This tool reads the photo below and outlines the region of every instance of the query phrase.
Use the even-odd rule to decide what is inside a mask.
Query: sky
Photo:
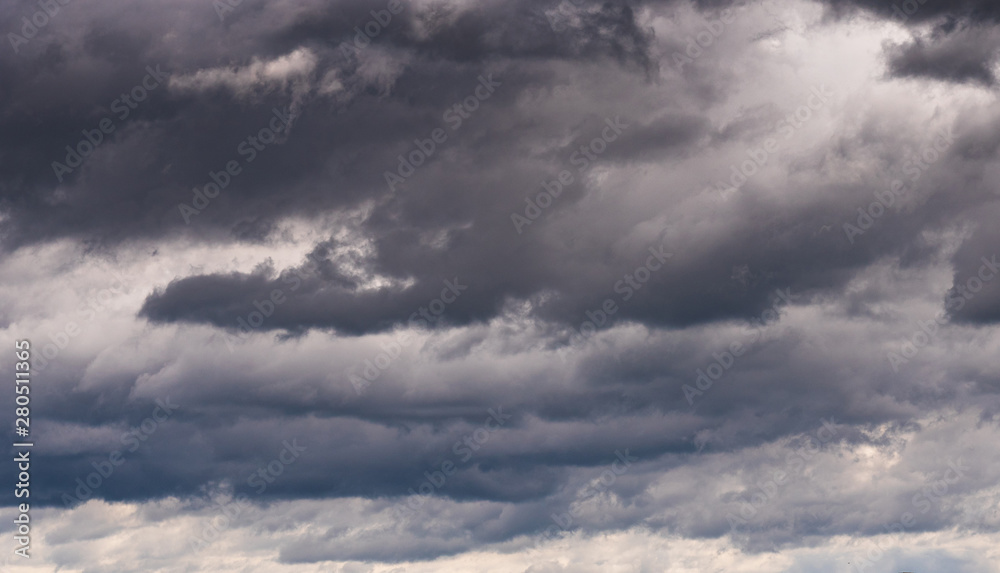
[[[3,462],[0,572],[211,572],[272,573],[571,572],[1000,573],[1000,245],[999,7],[988,0],[604,0],[90,0],[9,0],[0,9],[0,338],[5,386],[1,418],[15,444],[15,344],[30,343],[30,499],[16,497],[17,461]],[[17,554],[18,518],[30,502],[30,559]]]

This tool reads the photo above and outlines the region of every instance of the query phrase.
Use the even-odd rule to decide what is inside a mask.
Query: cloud
[[[220,21],[209,3],[67,5],[21,52],[0,51],[0,333],[5,341],[30,339],[38,371],[31,395],[40,468],[31,478],[41,567],[87,570],[458,571],[712,570],[829,571],[860,558],[877,560],[871,569],[989,571],[997,556],[997,467],[999,281],[987,278],[997,252],[998,106],[994,85],[995,10],[983,2],[926,3],[903,22],[890,5],[864,2],[410,2],[386,21],[389,2],[246,1]],[[150,65],[170,73],[169,85],[130,99]],[[16,29],[38,7],[23,1],[0,13],[1,29]],[[70,173],[55,174],[52,164],[90,147]],[[166,421],[146,422],[165,399],[179,407]],[[280,458],[293,440],[307,449],[290,464]],[[224,513],[240,494],[250,500],[237,516]],[[500,409],[508,419],[492,432],[486,420]],[[291,113],[295,130],[267,133]],[[902,537],[886,533],[910,512]],[[125,462],[106,472],[115,451]]]
[[[915,37],[910,43],[893,46],[887,50],[890,72],[896,77],[926,77],[939,80],[959,83],[968,82],[990,87],[997,83],[994,71],[998,46],[993,30],[988,28],[963,28],[949,32],[939,31],[930,38]]]
[[[220,88],[225,88],[237,95],[244,97],[252,94],[278,88],[284,89],[304,83],[317,67],[317,58],[309,49],[301,48],[282,56],[266,62],[255,58],[248,65],[234,68],[213,68],[171,78],[171,87],[180,91],[202,91]]]

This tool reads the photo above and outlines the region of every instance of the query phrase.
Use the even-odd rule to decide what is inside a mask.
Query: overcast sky
[[[0,530],[8,540],[0,570],[42,572],[748,572],[1000,572],[1000,105],[997,101],[1000,9],[995,1],[728,0],[159,0],[9,0],[0,11],[0,340],[32,344],[32,558],[13,557],[14,464],[5,462]],[[0,420],[14,427],[14,391],[9,384]],[[2,355],[0,368],[13,373],[14,355]]]

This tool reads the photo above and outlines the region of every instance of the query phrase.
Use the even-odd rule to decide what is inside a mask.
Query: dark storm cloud
[[[957,1],[927,0],[884,1],[874,0],[820,0],[837,15],[850,15],[859,9],[906,26],[917,26],[930,23],[935,25],[935,31],[928,37],[915,37],[912,41],[888,48],[886,52],[890,74],[900,77],[925,77],[957,83],[969,82],[987,86],[995,86],[996,78],[992,68],[995,63],[998,44],[995,38],[995,27],[1000,17],[1000,5],[990,0],[961,0]]]
[[[536,6],[492,3],[459,12],[402,13],[358,58],[380,54],[399,65],[388,85],[376,86],[361,77],[366,69],[334,47],[336,39],[350,40],[352,30],[341,22],[322,35],[315,25],[294,19],[281,34],[265,27],[250,54],[225,45],[213,58],[181,52],[168,58],[164,45],[123,26],[104,31],[101,41],[87,41],[47,78],[55,84],[84,63],[118,58],[114,69],[136,69],[136,79],[101,77],[100,86],[135,85],[146,63],[161,55],[175,82],[196,72],[196,66],[236,70],[288,55],[294,46],[325,45],[314,49],[315,66],[283,87],[262,88],[245,97],[223,86],[155,91],[99,150],[57,189],[50,165],[64,146],[109,113],[100,106],[121,94],[109,88],[92,98],[87,115],[44,113],[52,125],[33,128],[52,136],[24,149],[29,179],[11,178],[7,235],[9,244],[70,234],[102,244],[132,237],[187,233],[223,240],[262,241],[280,217],[353,207],[368,199],[380,201],[362,230],[376,239],[377,259],[365,262],[369,270],[398,280],[417,279],[414,287],[361,294],[342,284],[329,288],[308,281],[262,328],[296,331],[316,327],[361,334],[402,322],[431,298],[442,280],[457,276],[475,286],[448,314],[458,324],[491,318],[508,300],[525,299],[550,289],[563,295],[539,309],[541,316],[571,324],[613,293],[616,285],[644,262],[647,246],[595,258],[585,247],[560,247],[547,232],[531,228],[523,237],[511,234],[508,213],[519,213],[538,185],[567,167],[576,148],[600,133],[603,117],[583,108],[581,116],[544,114],[519,106],[518,94],[548,88],[558,65],[586,65],[597,54],[639,67],[600,71],[608,80],[647,90],[651,32],[640,29],[632,9],[620,4],[584,5],[565,14],[554,31]],[[745,227],[674,262],[669,271],[657,273],[619,317],[660,325],[683,325],[760,313],[772,289],[787,286],[802,292],[847,281],[852,270],[886,253],[871,247],[844,250],[843,256],[816,257],[831,246],[812,239],[813,230],[790,214],[766,214],[772,206],[747,204],[746,209],[765,215],[767,229]],[[158,321],[183,320],[230,327],[260,296],[287,285],[280,277],[263,280],[235,276],[182,278],[149,297],[143,315]],[[706,120],[679,111],[662,119],[624,118],[633,125],[596,163],[624,166],[681,156],[705,139]],[[473,171],[448,169],[451,158],[433,157],[387,202],[383,175],[420,138],[443,126],[442,112],[471,93],[483,71],[502,85],[441,148]],[[239,144],[271,120],[271,110],[297,107],[298,116],[288,132],[247,164]],[[221,194],[193,215],[181,212],[181,204],[196,206],[193,186],[202,189],[234,159],[244,169]],[[576,140],[530,162],[510,153],[568,130],[576,133]],[[732,267],[743,264],[763,269],[773,278],[746,290],[728,280]],[[557,216],[594,190],[579,176],[550,212]],[[334,71],[350,96],[346,102],[318,94],[325,73]],[[419,245],[421,235],[447,231],[449,260]],[[775,238],[772,252],[753,252],[745,247],[762,232]],[[5,58],[25,78],[40,74],[37,68]],[[249,8],[233,26],[263,25]],[[11,104],[35,96],[22,80]],[[635,222],[618,221],[603,231],[610,238]],[[409,32],[413,18],[430,32],[418,37]],[[500,36],[491,32],[495,22],[509,22]],[[603,100],[605,118],[621,115]],[[182,13],[172,21],[195,20],[195,14]],[[581,260],[589,260],[592,268],[579,273]],[[17,228],[30,214],[32,226]],[[211,18],[195,27],[215,26]],[[706,291],[704,284],[726,285]]]
[[[952,288],[947,293],[944,304],[953,320],[961,322],[984,325],[1000,323],[1000,262],[1000,233],[995,225],[985,223],[976,229],[973,238],[962,246],[953,258],[955,270]],[[1000,211],[1000,207],[995,203],[988,208],[984,209],[983,220],[995,219]]]
[[[956,20],[996,20],[1000,15],[1000,6],[990,0],[961,0],[955,1],[933,0],[896,0],[891,2],[875,0],[822,0],[822,3],[841,13],[860,8],[886,18],[890,18],[902,23],[918,23],[941,17],[945,17]]]
[[[876,0],[821,0],[835,15],[850,15],[859,9],[906,26],[917,26],[930,23],[935,25],[935,31],[928,37],[915,37],[912,41],[887,48],[886,53],[891,74],[898,77],[926,77],[938,80],[960,83],[970,82],[986,86],[995,86],[996,79],[993,69],[996,59],[998,45],[995,34],[995,27],[1000,17],[1000,6],[991,0],[961,0],[956,2],[935,0],[880,1]]]
[[[638,526],[670,536],[717,537],[730,533],[726,515],[833,419],[837,434],[743,532],[754,552],[815,537],[876,535],[883,522],[902,513],[948,455],[977,455],[978,465],[952,493],[971,496],[996,485],[988,453],[1000,404],[992,366],[978,345],[963,342],[977,326],[1000,321],[1000,279],[987,281],[980,269],[997,256],[995,160],[997,105],[959,107],[923,116],[875,91],[839,94],[786,139],[777,122],[811,93],[791,80],[748,90],[782,92],[775,102],[736,91],[734,77],[768,71],[767,49],[739,44],[735,30],[682,74],[658,63],[664,41],[647,28],[642,11],[664,4],[491,2],[408,7],[364,48],[348,57],[341,48],[384,2],[301,6],[290,18],[248,0],[220,23],[208,3],[129,11],[115,4],[63,14],[19,56],[0,55],[0,105],[0,175],[5,249],[69,239],[111,250],[149,242],[180,262],[168,279],[146,279],[134,298],[87,352],[71,346],[49,365],[37,404],[41,463],[33,494],[39,506],[57,506],[164,398],[180,406],[93,494],[99,499],[143,502],[173,496],[188,511],[220,483],[253,494],[248,478],[276,457],[286,439],[308,449],[254,500],[267,508],[283,500],[400,504],[448,459],[460,467],[417,511],[360,541],[342,535],[349,525],[319,523],[280,548],[280,562],[428,560],[539,534],[625,450],[638,459],[611,487],[613,506],[579,520],[582,532],[609,532]],[[892,72],[912,80],[985,81],[989,61],[985,37],[957,30],[890,50]],[[112,101],[158,64],[171,74],[85,163],[58,185],[49,162],[107,115]],[[898,374],[886,359],[916,327],[913,308],[951,312],[952,322]],[[906,178],[939,130],[952,126],[957,140],[918,169],[919,181],[876,216],[864,214],[895,178]],[[438,128],[448,135],[428,160],[392,190],[384,177]],[[764,169],[736,189],[716,189],[772,136],[782,141]],[[247,162],[239,144],[273,122],[274,111],[295,116],[277,139]],[[952,507],[921,518],[918,532],[977,526]],[[482,428],[492,408],[511,417],[465,460],[461,443]],[[290,219],[309,227],[309,260],[289,264]],[[362,393],[348,379],[382,354],[394,356]],[[217,198],[194,199],[230,162],[242,167]],[[435,300],[447,300],[438,328],[427,328],[419,312]],[[471,97],[478,106],[454,128],[445,111]],[[536,207],[564,170],[572,176],[549,206]],[[932,419],[936,432],[909,439],[920,419]],[[928,0],[911,22],[944,12]],[[11,303],[20,325],[38,310]],[[499,82],[487,99],[476,94],[485,81]],[[270,245],[283,254],[281,265],[262,255]],[[965,298],[973,277],[989,284]],[[968,3],[951,4],[956,14],[976,13]],[[706,387],[705,371],[724,373]],[[520,230],[511,215],[532,217]],[[579,336],[587,319],[600,327]],[[407,330],[418,342],[398,342]]]
[[[425,53],[434,59],[448,59],[458,61],[482,61],[498,57],[515,58],[530,57],[580,59],[611,56],[622,64],[635,67],[655,76],[658,72],[651,51],[653,38],[651,30],[644,30],[638,25],[633,7],[626,2],[581,2],[567,10],[567,4],[558,2],[505,2],[493,0],[476,6],[473,10],[464,11],[445,26],[434,21],[434,16],[446,20],[448,8],[438,8],[442,13],[430,12],[422,16],[431,32],[427,37],[413,42],[419,53]],[[489,33],[499,27],[501,33]]]
[[[958,83],[970,82],[992,87],[997,82],[992,68],[996,62],[998,45],[992,29],[962,27],[948,32],[939,30],[928,38],[917,37],[908,43],[891,47],[887,51],[890,73],[898,77],[924,77]]]
[[[230,480],[241,488],[269,448],[278,450],[281,438],[300,436],[311,452],[265,494],[267,499],[298,496],[398,496],[423,481],[422,472],[456,456],[455,443],[474,432],[492,408],[512,417],[438,494],[458,500],[482,499],[518,503],[555,495],[574,468],[598,468],[615,449],[627,448],[640,459],[671,468],[703,448],[714,454],[738,452],[759,442],[817,430],[825,416],[846,425],[838,436],[852,444],[869,442],[850,425],[903,425],[920,412],[944,406],[996,403],[989,387],[966,397],[936,380],[914,380],[891,373],[874,333],[870,340],[852,341],[849,334],[814,338],[795,326],[779,336],[739,328],[721,336],[658,332],[642,344],[618,343],[618,350],[595,350],[565,365],[551,353],[543,370],[512,361],[504,372],[482,364],[471,352],[454,355],[429,371],[411,356],[405,357],[359,398],[345,379],[343,367],[359,357],[337,352],[318,361],[298,348],[299,340],[275,346],[266,357],[249,348],[230,355],[223,346],[199,356],[156,358],[172,366],[93,372],[103,381],[100,387],[70,391],[43,398],[44,411],[87,427],[118,426],[122,410],[131,413],[120,430],[146,416],[153,403],[131,399],[139,380],[163,389],[180,409],[121,471],[122,479],[108,480],[99,494],[106,499],[143,499],[164,491],[193,494],[200,483]],[[689,405],[682,390],[735,342],[742,342],[748,350],[713,388]],[[91,462],[108,454],[107,441],[94,441],[85,454],[46,454],[60,479],[93,472]],[[39,498],[55,503],[66,482],[42,476]],[[447,348],[430,341],[417,354],[432,358]],[[48,374],[73,386],[73,366]],[[101,405],[86,412],[75,407],[80,401]],[[420,397],[402,400],[398,397],[418,388]],[[881,394],[894,396],[894,402],[878,401]]]
[[[351,287],[356,286],[350,277],[335,277],[340,284],[332,285],[320,277],[307,275],[297,269],[275,280],[263,274],[235,274],[191,277],[171,283],[163,292],[151,294],[142,310],[142,315],[156,321],[207,322],[223,328],[237,328],[249,313],[255,312],[253,301],[267,301],[276,290],[282,295],[273,297],[282,301],[261,327],[265,330],[280,329],[295,331],[312,328],[331,328],[343,333],[359,334],[387,329],[396,324],[428,323],[416,313],[437,299],[450,299],[447,311],[446,322],[463,325],[471,320],[485,320],[497,314],[502,301],[495,299],[491,305],[489,295],[476,297],[472,303],[462,292],[470,288],[474,290],[482,285],[469,282],[460,275],[443,275],[438,281],[430,282],[425,278],[411,288],[381,288],[361,293]],[[501,293],[490,291],[496,297]],[[229,300],[230,304],[218,305]]]
[[[802,300],[847,283],[857,271],[885,256],[898,256],[916,266],[934,254],[918,237],[928,228],[940,228],[967,214],[967,205],[981,201],[980,189],[953,190],[939,166],[937,179],[924,183],[934,199],[910,213],[889,215],[878,222],[878,226],[854,242],[846,240],[841,228],[844,222],[856,223],[858,206],[869,207],[872,188],[841,190],[835,212],[842,217],[834,233],[821,230],[832,223],[829,206],[791,207],[739,197],[732,208],[745,215],[716,240],[687,243],[662,229],[645,244],[620,252],[594,255],[587,239],[561,246],[548,241],[544,225],[556,225],[542,217],[520,237],[509,225],[509,217],[497,217],[483,227],[449,232],[449,259],[419,247],[417,230],[387,229],[377,243],[379,258],[368,262],[370,271],[396,278],[420,277],[415,286],[358,293],[341,277],[322,277],[295,267],[267,279],[249,275],[187,277],[149,295],[141,314],[155,321],[203,322],[226,328],[235,328],[237,318],[255,310],[252,301],[265,298],[271,290],[280,289],[290,297],[260,329],[328,328],[354,334],[384,330],[406,322],[440,292],[442,280],[456,277],[470,288],[447,312],[448,321],[460,324],[491,319],[511,300],[532,298],[546,291],[560,294],[536,304],[538,317],[576,327],[610,298],[621,308],[614,320],[631,320],[654,326],[683,326],[716,320],[753,318],[772,305],[776,289],[789,289]],[[733,269],[745,265],[760,274],[751,284],[733,280]],[[570,185],[559,200],[569,203],[586,190]],[[613,241],[614,226],[600,231]],[[309,277],[298,287],[295,273]],[[637,269],[649,283],[636,283]],[[761,239],[768,241],[767,250],[756,246]],[[655,255],[672,257],[659,263]],[[975,218],[989,220],[981,211]],[[658,153],[646,147],[644,153]]]
[[[846,423],[897,419],[903,413],[899,405],[885,404],[872,409],[863,395],[875,388],[862,382],[843,387],[844,359],[855,350],[839,344],[814,350],[790,336],[742,362],[726,385],[717,387],[704,403],[721,406],[719,419],[709,423],[659,414],[639,404],[673,394],[676,388],[639,382],[644,376],[664,376],[665,365],[690,353],[685,347],[663,357],[663,343],[651,343],[644,356],[632,355],[617,375],[609,356],[602,361],[607,371],[584,382],[573,410],[580,412],[585,401],[593,407],[611,398],[583,388],[630,377],[645,394],[631,396],[633,405],[617,412],[612,422],[602,415],[572,423],[540,419],[529,413],[575,400],[565,390],[547,395],[544,381],[518,388],[501,388],[505,372],[486,382],[461,406],[452,399],[453,416],[420,413],[441,409],[443,402],[393,404],[392,392],[374,398],[395,411],[379,424],[367,422],[368,415],[304,415],[306,410],[333,412],[353,409],[327,389],[285,386],[276,393],[270,376],[251,383],[237,371],[245,357],[220,366],[235,366],[231,379],[216,375],[210,384],[188,386],[183,394],[170,399],[181,407],[98,491],[104,499],[142,499],[166,491],[184,497],[203,483],[231,479],[239,491],[253,492],[246,479],[276,455],[283,439],[295,438],[308,450],[271,485],[260,499],[357,496],[392,499],[418,487],[445,460],[457,461],[460,471],[435,493],[445,499],[504,502],[506,519],[498,521],[471,508],[468,518],[456,517],[455,527],[472,529],[472,539],[457,545],[440,545],[428,531],[413,534],[430,537],[426,546],[406,545],[380,555],[362,545],[340,548],[336,539],[319,534],[309,538],[320,547],[306,553],[298,543],[283,548],[285,559],[296,562],[330,558],[333,551],[343,551],[357,559],[426,559],[543,530],[551,513],[565,511],[576,490],[615,460],[615,450],[625,448],[640,461],[613,485],[626,508],[623,512],[580,524],[591,531],[612,531],[643,523],[686,535],[715,537],[727,532],[725,514],[738,504],[736,495],[719,500],[697,475],[744,475],[747,489],[787,464],[783,453],[762,455],[749,445],[790,433],[815,434],[822,425],[819,418],[833,411],[848,412],[849,420],[838,419],[836,442],[860,443],[891,451],[904,424],[897,422],[881,439],[863,435]],[[810,480],[794,481],[766,511],[771,516],[748,527],[763,549],[783,516],[796,515],[795,534],[877,533],[879,515],[896,515],[910,507],[910,498],[923,484],[897,491],[876,510],[864,509],[876,499],[855,491],[821,525],[806,518],[837,486],[838,476],[826,464],[820,488]],[[73,477],[94,472],[91,462],[107,458],[107,444],[96,444],[83,455],[46,454],[52,469],[37,486],[41,504],[75,484]],[[506,399],[502,412],[513,417],[464,463],[452,444],[471,434],[488,417],[486,405]],[[672,472],[697,494],[690,502],[704,511],[693,511],[680,500],[650,499],[649,485]],[[932,530],[948,524],[956,515],[950,511],[921,519],[920,529]],[[922,471],[941,471],[932,455],[917,455],[908,462]],[[707,457],[696,458],[695,431],[708,429]],[[978,467],[960,491],[987,484],[989,474]],[[291,379],[296,356],[284,356],[274,370]],[[413,527],[438,513],[427,507],[412,514]],[[897,379],[889,392],[903,397],[910,382]],[[692,356],[689,364],[674,364],[678,370],[696,367],[701,357]],[[796,399],[806,378],[811,390],[807,399]],[[130,406],[139,420],[151,403]],[[763,371],[780,365],[782,381]],[[190,373],[177,373],[183,378],[205,370],[192,363]],[[918,398],[904,408],[916,413]],[[775,403],[787,405],[785,412],[774,412]],[[711,343],[692,341],[692,346],[711,347]],[[648,368],[648,373],[635,377],[634,372]],[[940,395],[925,406],[947,398]]]
[[[371,20],[370,10],[384,10],[384,2],[358,2],[346,6],[303,6],[301,16],[276,26],[266,8],[247,3],[220,24],[209,6],[193,5],[171,10],[158,19],[149,10],[113,13],[105,5],[89,13],[67,5],[54,23],[18,53],[0,52],[0,72],[4,77],[1,151],[6,159],[0,173],[5,181],[0,206],[12,215],[4,231],[8,247],[66,235],[113,245],[133,237],[153,237],[188,232],[244,236],[240,226],[266,212],[274,217],[314,210],[317,200],[327,209],[339,208],[382,193],[373,177],[394,161],[393,148],[440,122],[441,110],[470,89],[488,61],[610,58],[643,74],[655,71],[649,52],[650,32],[639,29],[627,4],[606,4],[582,14],[563,31],[554,33],[536,5],[495,2],[451,14],[456,8],[431,8],[418,14],[408,7],[361,51],[362,60],[381,49],[400,59],[399,70],[381,86],[358,78],[367,71],[349,55],[357,26]],[[194,93],[160,87],[121,120],[114,110],[116,101],[141,81],[147,65],[157,65],[175,78],[207,68],[248,66],[254,59],[271,60],[310,45],[320,59],[315,73],[304,78],[306,95],[286,86],[246,98],[216,88]],[[300,132],[263,153],[254,174],[243,177],[190,229],[178,212],[178,203],[192,200],[191,188],[209,183],[208,175],[236,158],[238,144],[266,124],[271,109],[292,105],[303,96],[313,103],[301,112],[310,117],[295,127]],[[113,129],[92,156],[60,182],[51,162],[66,162],[66,145],[76,147],[84,130],[94,130],[105,117],[112,118]],[[352,97],[324,98],[316,93],[322,73],[335,72]],[[504,78],[510,98],[522,86],[537,82],[515,71]],[[35,6],[24,1],[9,10],[0,27],[16,29],[20,12]],[[194,50],[198,38],[221,36],[227,39],[209,50]],[[395,80],[400,81],[389,100],[382,100]],[[282,188],[282,200],[274,202],[276,188]]]

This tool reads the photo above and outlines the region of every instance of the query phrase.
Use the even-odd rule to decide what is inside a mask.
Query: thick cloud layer
[[[1000,108],[995,98],[996,11],[992,3],[899,3],[833,2],[307,2],[248,0],[238,4],[173,1],[162,3],[69,3],[31,32],[37,4],[17,2],[0,7],[0,28],[17,35],[0,54],[0,325],[4,344],[27,338],[33,347],[32,428],[38,462],[31,479],[39,571],[419,571],[760,570],[793,571],[914,570],[994,571],[998,547],[1000,232],[996,229]]]

